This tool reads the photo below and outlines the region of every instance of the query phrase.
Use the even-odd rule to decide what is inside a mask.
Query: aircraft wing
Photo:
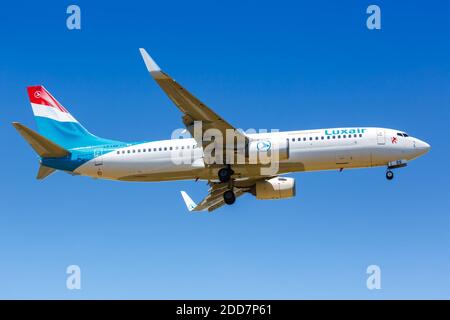
[[[229,183],[211,182],[207,183],[210,185],[207,196],[200,202],[196,204],[185,191],[181,191],[181,194],[186,205],[189,211],[212,211],[219,208],[225,204],[223,197],[225,191],[229,190]],[[271,177],[254,177],[240,180],[236,180],[234,183],[233,192],[235,193],[235,197],[237,198],[245,193],[250,192],[255,185],[258,181],[266,179]]]
[[[194,138],[193,129],[194,121],[202,121],[202,126],[203,132],[208,129],[213,128],[220,130],[225,140],[227,129],[237,130],[236,129],[179,84],[167,74],[160,69],[160,68],[145,50],[146,49],[140,48],[140,52],[143,58],[147,68],[153,78],[157,83],[165,92],[183,114],[182,121]],[[235,135],[239,135],[246,140],[247,138],[241,131],[235,131]],[[203,145],[203,141],[196,141]]]
[[[223,193],[229,188],[227,183],[210,183],[211,187],[209,190],[208,194],[202,201],[197,204],[193,201],[185,191],[181,191],[182,196],[189,211],[206,211],[206,210],[210,212],[217,209],[225,204],[223,197]],[[235,187],[233,189],[236,198],[244,194],[247,190],[240,188]]]

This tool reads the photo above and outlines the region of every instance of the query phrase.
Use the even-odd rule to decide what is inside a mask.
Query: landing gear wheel
[[[234,172],[232,171],[230,167],[226,167],[221,169],[218,171],[218,177],[220,181],[220,182],[225,183],[229,181],[231,177],[231,176]]]
[[[224,201],[227,205],[231,205],[235,202],[236,198],[234,192],[231,190],[227,190],[223,195]]]
[[[394,177],[394,173],[390,170],[389,169],[386,173],[386,177],[388,180],[392,180]]]

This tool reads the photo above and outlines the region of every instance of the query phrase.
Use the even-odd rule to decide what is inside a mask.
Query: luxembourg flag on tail
[[[27,88],[29,97],[33,111],[34,115],[37,117],[42,117],[52,119],[56,121],[63,122],[72,122],[79,123],[43,86],[39,85],[37,86],[31,86]]]
[[[27,88],[28,94],[38,128],[38,132],[43,136],[60,146],[66,149],[95,146],[107,144],[115,144],[119,143],[118,141],[100,138],[92,134],[88,131],[69,113],[65,107],[60,103],[42,86],[31,86]]]

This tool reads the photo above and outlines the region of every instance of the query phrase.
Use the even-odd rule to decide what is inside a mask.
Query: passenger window
[[[359,137],[362,137],[362,134],[359,134]]]
[[[162,151],[162,148],[160,146],[159,151]]]
[[[295,138],[292,138],[292,142],[295,142]]]
[[[343,138],[346,138],[346,135],[343,135]]]
[[[303,141],[306,141],[306,137],[305,138],[304,136]]]
[[[330,139],[330,136],[327,136],[327,139]]]
[[[354,134],[354,138],[357,138],[357,134]]]
[[[120,151],[117,151],[117,154],[120,154]]]
[[[131,151],[134,153],[137,151],[134,149]]]
[[[324,136],[321,136],[321,140],[324,140]]]
[[[141,151],[141,149],[138,149],[139,154]]]
[[[318,140],[320,138],[316,136],[315,139],[316,140]]]
[[[157,148],[154,148],[153,151],[156,152],[157,150]]]
[[[336,136],[332,136],[333,139],[336,139]]]
[[[308,139],[311,141],[314,139],[311,137]]]
[[[167,151],[167,147],[164,147],[164,151]]]
[[[338,139],[342,138],[341,137],[341,135],[338,135]]]
[[[130,150],[128,150],[127,153],[130,153]]]

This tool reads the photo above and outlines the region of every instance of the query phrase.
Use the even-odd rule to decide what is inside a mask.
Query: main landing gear
[[[223,195],[224,201],[227,205],[231,205],[235,203],[236,199],[235,195],[233,191],[234,190],[226,190]]]
[[[221,168],[218,172],[218,177],[221,183],[229,183],[229,187],[230,189],[224,192],[223,195],[224,202],[228,205],[231,205],[235,203],[236,199],[236,197],[233,191],[233,186],[232,182],[231,177],[234,173],[234,171],[232,170],[230,165],[225,166],[227,167]]]
[[[389,169],[386,173],[386,177],[388,180],[392,180],[394,177],[394,173],[390,170]]]
[[[218,177],[220,181],[220,182],[225,183],[230,181],[231,177],[234,173],[234,171],[232,170],[230,165],[227,165],[227,166],[223,168],[218,171]]]

